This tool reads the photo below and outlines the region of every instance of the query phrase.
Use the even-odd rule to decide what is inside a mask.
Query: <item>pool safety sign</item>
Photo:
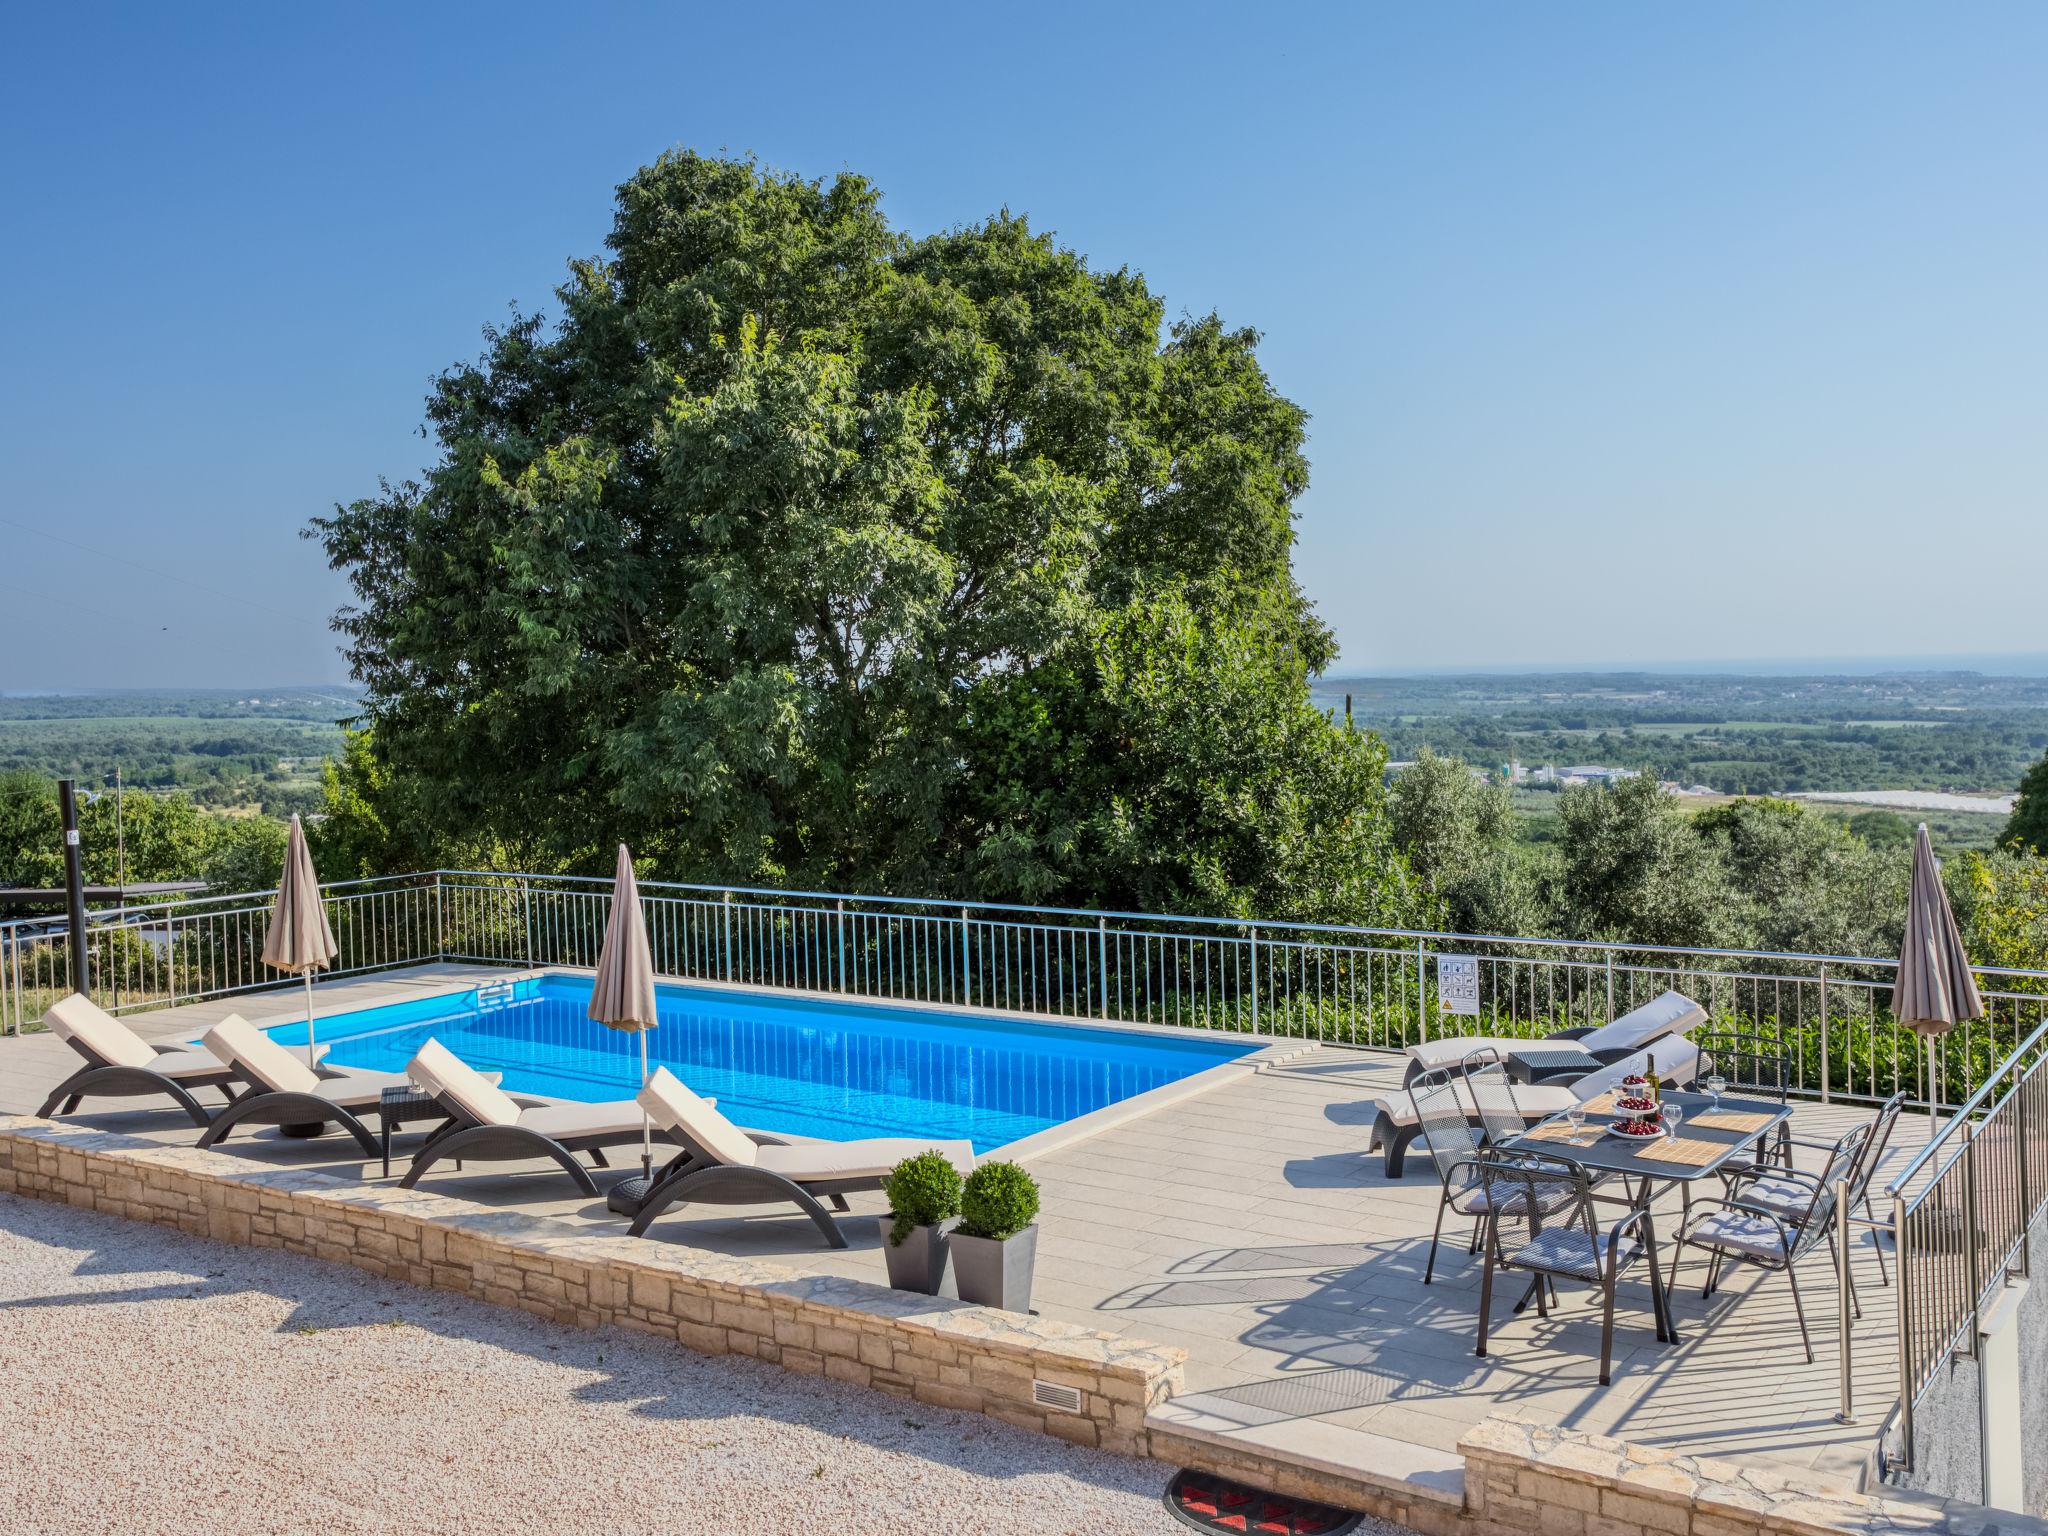
[[[1479,960],[1473,956],[1438,955],[1436,959],[1438,990],[1441,1011],[1447,1014],[1477,1015],[1479,1011]]]

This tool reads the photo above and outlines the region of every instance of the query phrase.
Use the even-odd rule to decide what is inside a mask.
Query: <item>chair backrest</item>
[[[1516,1098],[1513,1082],[1495,1053],[1486,1052],[1467,1057],[1463,1074],[1469,1096],[1480,1117],[1486,1142],[1493,1147],[1501,1147],[1521,1136],[1527,1125]]]
[[[1448,1185],[1470,1183],[1474,1174],[1469,1166],[1479,1153],[1479,1137],[1471,1123],[1472,1104],[1461,1071],[1446,1067],[1419,1075],[1407,1085],[1411,1104],[1438,1175]]]
[[[1663,1081],[1682,1087],[1695,1081],[1700,1061],[1700,1047],[1685,1039],[1666,1039],[1600,1068],[1571,1084],[1573,1092],[1582,1102],[1619,1086],[1626,1076],[1645,1073],[1653,1066]]]
[[[1658,997],[1605,1026],[1579,1038],[1576,1043],[1593,1053],[1639,1050],[1668,1035],[1684,1035],[1706,1021],[1706,1013],[1698,1003],[1681,993],[1669,989]]]
[[[695,1156],[724,1165],[752,1166],[757,1160],[757,1144],[710,1103],[690,1089],[664,1067],[657,1067],[637,1096],[638,1102],[655,1123],[679,1137]]]
[[[238,1015],[229,1015],[210,1028],[202,1038],[207,1049],[259,1088],[273,1092],[311,1093],[321,1081],[317,1074],[301,1060]]]
[[[50,1005],[44,1019],[51,1031],[95,1065],[150,1067],[157,1053],[132,1030],[79,993],[73,993]]]
[[[1882,1106],[1870,1125],[1870,1134],[1863,1155],[1851,1180],[1850,1200],[1860,1200],[1865,1196],[1880,1169],[1892,1136],[1909,1095],[1902,1091],[1893,1096]]]
[[[1792,1084],[1793,1062],[1780,1039],[1752,1031],[1718,1030],[1699,1038],[1698,1047],[1707,1059],[1707,1070],[1718,1070],[1729,1084],[1749,1094],[1766,1094],[1785,1102]]]
[[[406,1065],[406,1074],[427,1093],[455,1107],[481,1125],[513,1125],[521,1117],[518,1105],[497,1087],[431,1036]]]

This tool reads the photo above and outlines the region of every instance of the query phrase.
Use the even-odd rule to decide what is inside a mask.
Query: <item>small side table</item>
[[[387,1178],[390,1173],[391,1147],[394,1131],[402,1125],[447,1117],[435,1098],[412,1086],[389,1087],[382,1091],[378,1105],[383,1172]]]
[[[1537,1084],[1557,1077],[1578,1076],[1598,1068],[1600,1062],[1586,1051],[1538,1048],[1507,1051],[1505,1063],[1509,1075],[1520,1083]]]

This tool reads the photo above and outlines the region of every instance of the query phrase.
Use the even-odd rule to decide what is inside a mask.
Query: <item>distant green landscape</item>
[[[1995,677],[1959,672],[1856,676],[1761,677],[1616,674],[1320,679],[1314,688],[1318,704],[1340,713],[1348,695],[1355,721],[1381,735],[1395,761],[1411,760],[1426,749],[1491,769],[1592,764],[1650,771],[1658,777],[1731,795],[1884,790],[2009,793],[2048,746],[2048,679]]]
[[[304,688],[0,695],[0,771],[75,778],[87,789],[112,788],[118,769],[122,786],[145,792],[179,790],[209,809],[257,811],[280,817],[317,808],[321,766],[342,749],[342,723],[355,715],[358,695],[346,688]]]

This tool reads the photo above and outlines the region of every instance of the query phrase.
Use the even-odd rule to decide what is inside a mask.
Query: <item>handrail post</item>
[[[1846,1426],[1854,1423],[1852,1356],[1852,1327],[1854,1300],[1851,1275],[1850,1208],[1850,1189],[1848,1177],[1837,1178],[1834,1188],[1835,1201],[1838,1280],[1838,1343],[1839,1401],[1835,1421]]]
[[[722,910],[723,924],[722,948],[723,952],[723,978],[728,981],[732,980],[733,962],[731,932],[733,893],[729,890],[723,893],[723,906]]]
[[[1101,978],[1100,994],[1101,1000],[1101,1018],[1108,1021],[1112,1017],[1110,1005],[1110,983],[1107,959],[1106,918],[1098,917],[1098,968]]]
[[[1258,958],[1258,927],[1255,923],[1250,929],[1250,938],[1252,1030],[1256,1034],[1259,1029],[1259,981]]]
[[[846,991],[845,920],[845,903],[842,897],[836,901],[836,936],[838,989],[843,995]]]
[[[446,960],[445,918],[442,874],[438,870],[434,872],[433,903],[435,930],[435,955],[437,960]]]
[[[2031,1277],[2031,1229],[2032,1205],[2030,1171],[2030,1135],[2027,1102],[2030,1090],[2024,1075],[2013,1096],[2016,1122],[2014,1143],[2020,1239],[2020,1273],[2023,1278]]]
[[[1419,937],[1416,941],[1417,981],[1417,998],[1419,1039],[1426,1043],[1429,1038],[1429,1028],[1424,950],[1424,941]]]
[[[1828,965],[1823,961],[1819,968],[1819,996],[1821,1020],[1820,1047],[1820,1097],[1823,1104],[1831,1103],[1831,1023],[1828,1010]]]
[[[1894,1259],[1898,1277],[1896,1309],[1897,1336],[1896,1341],[1900,1378],[1901,1463],[1903,1470],[1912,1471],[1914,1452],[1914,1367],[1910,1347],[1913,1330],[1911,1320],[1911,1284],[1912,1266],[1908,1249],[1903,1194],[1895,1192],[1891,1198]]]
[[[1970,1317],[1967,1355],[1974,1360],[1979,1354],[1982,1318],[1982,1288],[1980,1238],[1980,1201],[1977,1167],[1977,1141],[1975,1122],[1968,1122],[1963,1127],[1964,1148],[1965,1227],[1963,1238],[1965,1248]]]
[[[1606,1009],[1604,1022],[1611,1023],[1615,1020],[1614,1003],[1614,977],[1613,972],[1614,956],[1611,946],[1605,952],[1604,960]]]
[[[523,876],[518,881],[521,905],[525,963],[528,970],[533,969],[533,931],[531,894],[529,884]]]
[[[961,962],[961,1000],[964,1005],[972,1006],[973,1000],[973,986],[970,915],[968,907],[963,903],[960,916],[961,928],[960,948]]]

